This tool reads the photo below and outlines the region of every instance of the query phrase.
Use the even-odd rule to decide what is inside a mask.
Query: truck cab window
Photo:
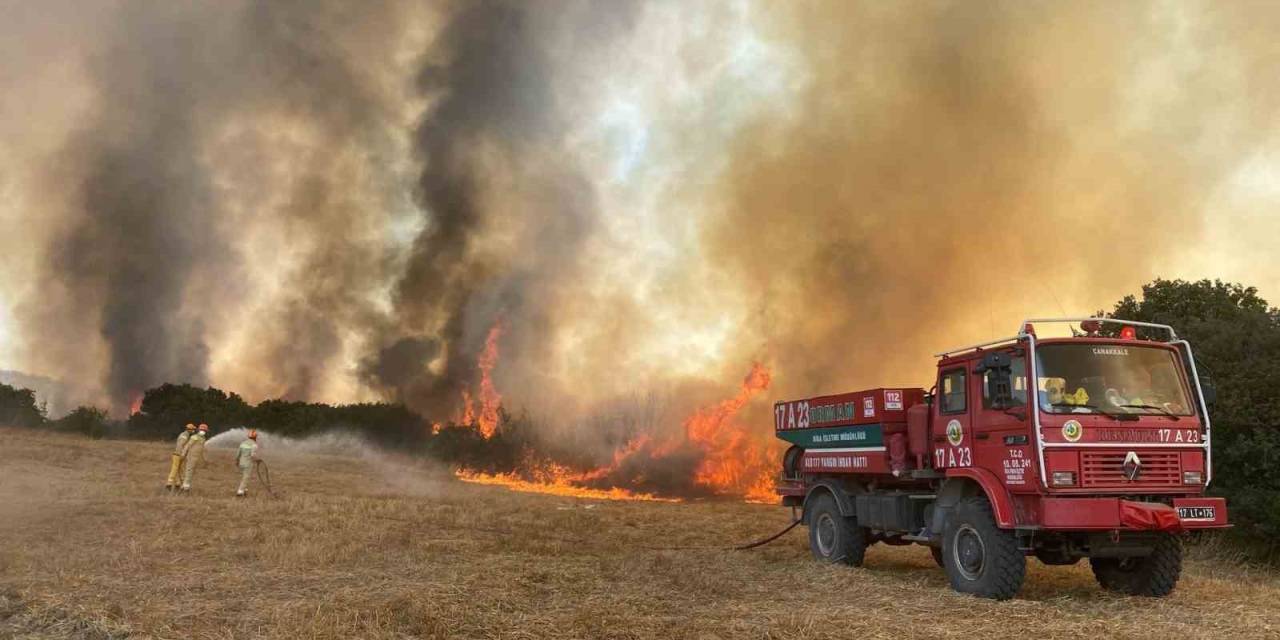
[[[1170,348],[1138,343],[1117,345],[1080,342],[1047,344],[1036,350],[1040,407],[1050,413],[1096,412],[1107,411],[1145,415],[1168,414],[1179,416],[1194,415],[1188,386],[1179,367],[1177,353]]]
[[[1025,406],[1027,401],[1027,389],[1026,362],[1024,357],[1013,357],[1010,361],[1011,366],[1010,383],[1013,407]],[[982,388],[984,409],[992,409],[989,380],[994,372],[988,371],[983,373]]]
[[[945,414],[950,413],[963,413],[966,409],[966,370],[962,368],[943,372],[939,387],[941,398],[940,411]]]

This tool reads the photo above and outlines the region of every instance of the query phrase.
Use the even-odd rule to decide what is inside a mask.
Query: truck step
[[[916,542],[927,543],[934,539],[927,535],[915,534],[904,534],[900,536],[901,539]]]

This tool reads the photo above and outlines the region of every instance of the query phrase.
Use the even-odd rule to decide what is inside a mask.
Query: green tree
[[[62,418],[53,423],[54,428],[83,434],[95,439],[101,438],[109,434],[110,426],[107,410],[91,406],[81,406]]]
[[[213,433],[246,424],[252,413],[252,408],[238,395],[210,387],[204,389],[187,384],[164,384],[145,392],[139,413],[130,416],[127,425],[130,437],[148,438],[173,436],[187,423],[207,423]]]
[[[4,384],[0,384],[0,425],[10,426],[33,427],[42,425],[46,419],[43,407],[37,404],[34,391],[29,389],[12,387]]]
[[[1257,289],[1239,284],[1205,280],[1193,282],[1159,279],[1143,287],[1141,299],[1129,295],[1116,304],[1111,317],[1168,324],[1191,343],[1202,378],[1210,374],[1218,390],[1217,404],[1211,409],[1214,482],[1210,491],[1228,498],[1231,515],[1241,532],[1278,550],[1280,543],[1280,458],[1280,324],[1280,312],[1258,296]]]

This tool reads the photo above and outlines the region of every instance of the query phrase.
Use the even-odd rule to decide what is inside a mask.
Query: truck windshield
[[[1191,415],[1191,404],[1173,351],[1156,347],[1081,343],[1077,344],[1049,344],[1038,347],[1036,354],[1039,404],[1042,410],[1051,413],[1095,412],[1140,414]]]

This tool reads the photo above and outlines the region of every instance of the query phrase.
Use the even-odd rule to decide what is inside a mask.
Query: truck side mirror
[[[1210,376],[1206,375],[1202,375],[1199,380],[1202,394],[1206,409],[1216,404],[1217,395],[1216,386]]]
[[[985,355],[975,370],[978,375],[986,374],[986,393],[990,400],[992,408],[1000,410],[1007,409],[1013,405],[1012,386],[1011,380],[1012,372],[1012,363],[1009,354],[1004,352],[993,352]]]

